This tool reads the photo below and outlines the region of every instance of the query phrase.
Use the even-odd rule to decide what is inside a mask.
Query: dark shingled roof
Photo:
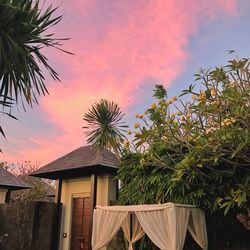
[[[118,168],[119,162],[117,158],[113,153],[108,150],[104,149],[103,151],[98,151],[94,150],[92,146],[83,146],[69,153],[46,165],[32,173],[30,175],[39,177],[55,179],[63,173],[68,172],[71,170],[74,172],[81,170],[81,174],[84,174],[84,171],[90,171],[90,167],[96,171],[103,169],[108,169],[117,170]]]
[[[23,189],[30,188],[30,186],[26,184],[26,183],[21,180],[20,180],[15,176],[2,167],[0,167],[0,187],[5,187],[12,190]]]

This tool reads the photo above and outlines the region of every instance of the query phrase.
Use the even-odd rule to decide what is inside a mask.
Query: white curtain
[[[183,247],[186,235],[187,229],[198,244],[205,250],[208,248],[206,226],[204,213],[203,211],[192,206],[169,203],[165,203],[167,204],[124,206],[113,206],[105,207],[97,206],[94,212],[92,239],[92,250],[100,250],[110,242],[121,226],[129,243],[129,250],[133,250],[133,243],[142,237],[145,232],[155,245],[159,247],[162,250],[181,250]],[[130,234],[130,214],[134,215],[132,224],[133,232],[132,237]]]
[[[93,250],[97,250],[101,249],[109,243],[115,235],[128,215],[129,213],[130,212],[110,211],[99,209],[95,209],[94,212],[93,223],[92,242],[92,246]]]
[[[194,239],[199,245],[202,249],[207,250],[208,248],[208,243],[206,227],[205,216],[203,211],[197,208],[192,208],[191,211],[190,217],[189,219],[188,230]]]
[[[187,225],[190,211],[189,208],[176,207],[172,206],[173,207],[166,208],[162,210],[148,211],[139,211],[135,212],[136,215],[142,227],[145,232],[156,246],[163,250],[181,250],[183,247],[185,239],[187,229]]]
[[[183,248],[185,241],[188,225],[189,218],[190,214],[190,207],[189,209],[181,207],[175,207],[175,209],[176,215],[175,213],[176,219],[176,229],[175,234],[176,232],[175,243],[175,249],[178,250],[176,249],[180,250],[183,249]]]
[[[144,232],[135,214],[129,214],[126,218],[122,225],[123,231],[127,240],[129,243],[129,250],[133,250],[133,244],[141,238],[144,234]],[[132,238],[131,235],[130,229],[131,223],[131,216],[132,218]]]

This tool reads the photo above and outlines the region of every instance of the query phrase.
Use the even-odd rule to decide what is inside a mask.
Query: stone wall
[[[55,243],[57,240],[57,230],[56,230],[58,221],[56,215],[59,211],[55,203],[43,202],[17,202],[13,203],[5,204],[0,204],[0,250],[55,250]]]

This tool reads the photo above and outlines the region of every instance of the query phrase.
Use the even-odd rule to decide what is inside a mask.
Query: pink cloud
[[[206,18],[213,19],[224,14],[234,15],[237,13],[236,0],[196,1],[181,1],[177,0],[167,1],[163,0],[139,1],[116,1],[80,0],[78,1],[64,1],[61,7],[65,12],[64,21],[60,24],[61,30],[55,30],[59,37],[70,36],[71,40],[65,43],[65,49],[72,51],[75,55],[71,56],[55,52],[49,52],[53,62],[61,73],[62,84],[56,84],[50,85],[50,96],[41,99],[41,106],[47,115],[46,119],[53,121],[65,134],[53,138],[45,137],[39,138],[34,135],[33,139],[40,145],[39,149],[27,149],[24,155],[32,155],[33,159],[45,162],[52,160],[85,142],[82,132],[83,121],[82,116],[93,103],[102,98],[112,99],[118,103],[123,109],[132,104],[137,96],[137,89],[146,84],[146,79],[156,79],[151,83],[164,82],[168,87],[185,67],[185,62],[188,56],[187,47],[190,35],[195,34],[201,22]]]
[[[235,15],[234,16],[238,15],[237,8],[237,0],[229,0],[231,1],[225,0],[221,0],[223,1],[219,1],[218,4],[219,4],[221,9],[222,9],[226,12],[231,15]]]

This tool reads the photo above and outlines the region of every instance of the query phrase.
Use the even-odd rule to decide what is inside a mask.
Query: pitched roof
[[[106,168],[113,169],[118,169],[119,162],[117,158],[113,153],[108,150],[104,149],[103,151],[97,151],[91,146],[83,146],[65,155],[46,165],[32,173],[29,175],[48,178],[53,174],[56,173],[58,174],[67,171],[71,170],[88,169],[91,167]]]
[[[20,180],[15,176],[8,171],[2,167],[0,167],[0,187],[5,187],[13,190],[20,189],[30,188],[30,186],[26,184],[26,183],[21,180]]]

